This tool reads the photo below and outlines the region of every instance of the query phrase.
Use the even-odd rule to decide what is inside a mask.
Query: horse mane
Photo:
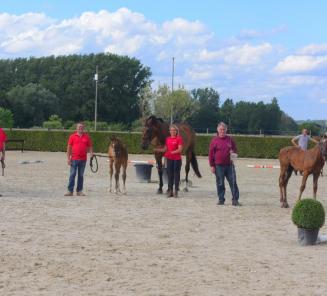
[[[146,123],[147,123],[152,120],[157,122],[164,123],[164,120],[161,118],[154,116],[156,115],[152,115],[150,116],[146,119]]]

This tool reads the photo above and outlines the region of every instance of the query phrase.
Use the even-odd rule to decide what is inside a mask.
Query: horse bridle
[[[153,130],[151,127],[146,126],[146,131],[145,129],[144,135],[147,137],[143,137],[142,141],[143,139],[143,143],[145,139],[148,142],[145,144],[149,145],[151,143]]]

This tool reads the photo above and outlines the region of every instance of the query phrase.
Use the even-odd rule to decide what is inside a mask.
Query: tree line
[[[44,127],[69,128],[74,122],[87,121],[92,128],[95,112],[95,95],[96,87],[94,78],[96,66],[99,70],[97,89],[97,116],[99,129],[107,129],[109,125],[114,126],[119,129],[138,129],[141,125],[141,119],[150,114],[154,114],[168,121],[187,121],[199,132],[214,131],[218,122],[223,121],[227,123],[232,131],[236,133],[254,133],[277,134],[281,131],[295,131],[299,128],[295,121],[280,109],[276,98],[272,98],[270,102],[254,102],[226,100],[221,104],[219,93],[213,88],[202,88],[187,90],[181,86],[173,91],[166,85],[161,85],[155,90],[151,89],[151,70],[137,59],[113,54],[92,54],[88,55],[55,56],[36,58],[24,58],[0,60],[0,124],[4,127],[16,127],[25,128],[46,126]]]

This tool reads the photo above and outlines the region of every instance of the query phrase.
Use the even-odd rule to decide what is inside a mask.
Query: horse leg
[[[282,208],[286,208],[288,207],[287,198],[287,189],[286,191],[288,181],[292,173],[293,168],[289,166],[288,167],[282,166],[281,167],[280,175],[279,179],[280,195],[280,200],[281,206]]]
[[[109,191],[112,192],[112,184],[113,168],[113,161],[110,157],[109,162],[109,173],[110,179],[109,177],[110,182],[110,186]]]
[[[162,188],[163,186],[163,179],[162,174],[163,176],[162,163],[162,153],[161,155],[159,154],[155,154],[156,161],[158,173],[159,181],[159,187],[157,191],[157,194],[162,194],[163,192]]]
[[[190,156],[191,158],[190,152],[187,152],[186,155],[185,173],[185,188],[183,190],[184,192],[188,192],[188,176],[190,169]]]
[[[300,200],[303,192],[305,188],[307,179],[309,174],[308,173],[307,171],[304,171],[303,174],[302,182],[300,187],[300,191],[299,195],[298,200]]]
[[[313,196],[315,200],[316,198],[316,196],[318,185],[319,174],[321,174],[321,172],[317,172],[319,173],[313,173]]]
[[[126,184],[125,186],[126,180],[126,175],[127,177],[126,173],[127,165],[124,165],[123,168],[122,178],[123,182],[123,194],[126,194]]]
[[[284,176],[286,172],[285,168],[281,166],[280,171],[279,181],[280,193],[280,199],[281,207],[283,207],[284,203],[284,193],[286,192],[285,187],[284,180]]]
[[[121,166],[117,164],[116,166],[115,164],[115,193],[117,194],[121,192],[120,190],[119,181],[120,167]]]
[[[287,169],[286,173],[284,175],[284,185],[285,183],[284,190],[284,198],[283,207],[288,209],[289,205],[287,201],[287,192],[286,187],[287,189],[288,182],[291,176],[293,171],[293,167],[289,166]]]

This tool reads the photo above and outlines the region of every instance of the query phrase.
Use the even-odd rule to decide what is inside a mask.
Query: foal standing
[[[114,192],[117,194],[121,192],[119,184],[119,177],[121,166],[123,171],[122,174],[123,185],[123,189],[122,193],[126,195],[126,188],[125,184],[126,180],[126,171],[128,163],[128,154],[127,150],[125,146],[122,142],[121,140],[114,136],[110,137],[110,142],[108,150],[109,164],[110,186],[110,192],[112,192],[112,185],[113,165],[115,168],[115,188]]]

